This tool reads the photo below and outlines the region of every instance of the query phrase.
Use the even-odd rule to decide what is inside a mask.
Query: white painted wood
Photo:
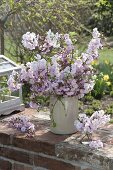
[[[19,97],[11,96],[7,96],[6,94],[5,99],[4,101],[0,100],[0,115],[7,115],[13,112],[14,111],[23,111],[25,107],[24,106],[21,102],[21,99]]]
[[[13,112],[14,111],[18,110],[23,111],[24,109],[24,104],[21,103],[23,103],[22,100],[22,89],[19,90],[19,95],[18,97],[5,95],[5,99],[3,102],[1,98],[0,100],[0,115],[7,115]],[[0,77],[5,76],[9,76],[12,72],[13,70],[17,71],[21,70],[21,67],[11,60],[3,55],[0,55],[0,59],[2,59],[1,64],[0,62],[0,66],[4,65],[5,67],[0,67]],[[0,86],[0,92],[3,92],[1,91],[6,89],[6,87],[1,88]],[[6,64],[11,64],[11,67],[9,67],[5,66],[5,64],[8,65]]]
[[[11,73],[13,70],[18,71],[22,68],[21,67],[11,60],[3,55],[0,55],[0,58],[6,60],[2,63],[0,63],[2,66],[3,63],[7,63],[12,64],[12,67],[11,68],[1,69],[0,72],[0,76],[7,75],[7,74],[11,74]]]

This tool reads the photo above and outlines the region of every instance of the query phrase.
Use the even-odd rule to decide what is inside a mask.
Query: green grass
[[[102,48],[104,49],[100,51],[100,56],[99,61],[101,62],[105,62],[103,61],[107,60],[111,63],[113,63],[113,48],[107,49],[109,48]]]
[[[113,119],[111,119],[109,123],[113,124]]]
[[[12,40],[11,42],[11,38],[7,36],[5,36],[5,51],[4,55],[9,58],[15,62],[17,61],[16,57],[16,53],[15,52],[16,46],[13,42]]]

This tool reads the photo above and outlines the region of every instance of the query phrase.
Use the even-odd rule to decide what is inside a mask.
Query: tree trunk
[[[4,24],[0,19],[0,53],[3,54],[4,54]]]

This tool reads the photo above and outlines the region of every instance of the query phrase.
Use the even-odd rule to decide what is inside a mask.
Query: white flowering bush
[[[69,36],[69,34],[55,34],[49,30],[45,36],[41,36],[34,33],[27,32],[27,33],[23,35],[22,39],[22,43],[24,47],[36,53],[35,57],[35,61],[29,62],[25,65],[22,65],[21,73],[13,72],[8,81],[9,88],[13,91],[19,89],[21,85],[26,83],[29,84],[31,96],[30,97],[31,101],[30,106],[37,108],[38,106],[37,99],[36,101],[37,96],[47,95],[66,96],[78,96],[76,97],[81,98],[86,94],[92,90],[94,86],[94,78],[93,80],[94,72],[93,68],[91,65],[92,62],[99,57],[98,51],[102,46],[100,38],[100,34],[96,28],[93,28],[92,38],[88,45],[86,52],[77,57],[76,50],[76,46],[74,46],[72,41]]]

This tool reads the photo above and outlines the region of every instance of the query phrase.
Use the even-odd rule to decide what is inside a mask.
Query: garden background
[[[112,101],[113,97],[113,55],[112,57],[113,49],[113,1],[112,0],[51,0],[0,0],[0,45],[1,53],[18,63],[25,63],[28,61],[32,61],[33,57],[30,52],[23,48],[21,41],[22,35],[28,31],[38,33],[42,35],[50,29],[54,32],[65,33],[69,33],[72,38],[76,48],[78,54],[85,50],[87,44],[91,36],[92,28],[97,27],[101,33],[102,36],[103,50],[100,51],[100,56],[99,60],[92,63],[93,67],[95,67],[95,72],[97,75],[96,80],[95,78],[96,83],[93,91],[84,97],[80,102],[80,111],[84,109],[86,113],[90,115],[96,110],[105,108],[104,109],[108,114],[113,114],[113,105]],[[26,87],[24,85],[23,90],[24,101],[27,105],[28,101],[29,94]],[[48,105],[48,98],[42,97],[38,99],[42,106]],[[6,82],[6,78],[1,81],[3,87]]]

